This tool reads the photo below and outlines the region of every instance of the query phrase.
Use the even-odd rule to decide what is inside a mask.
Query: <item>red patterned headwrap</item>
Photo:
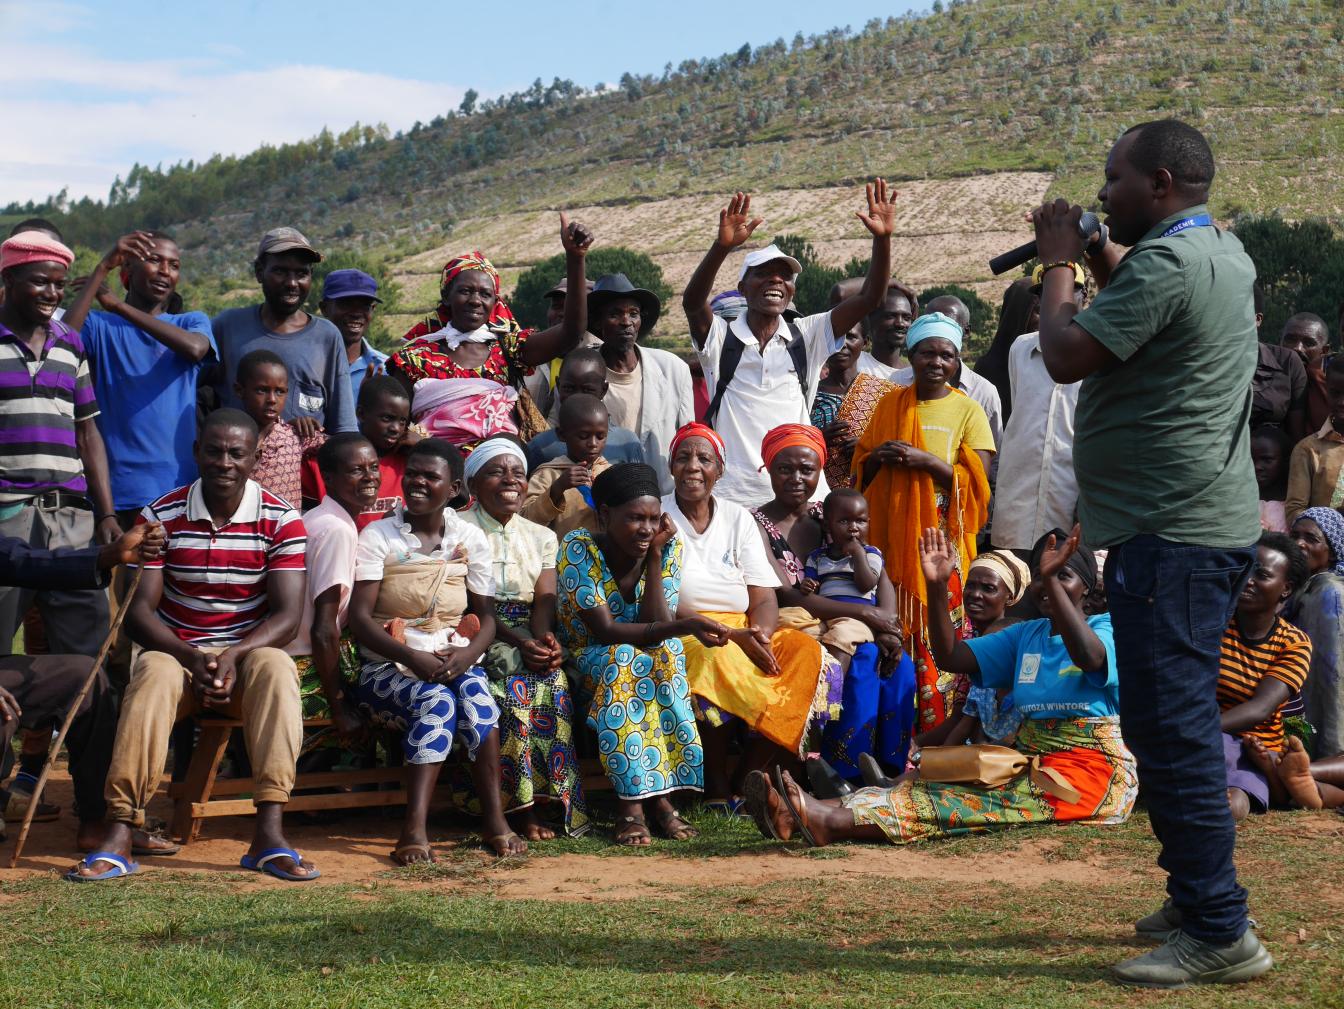
[[[445,263],[441,275],[441,291],[449,287],[454,279],[461,273],[468,271],[485,273],[491,278],[496,298],[495,305],[485,327],[499,338],[517,332],[521,329],[510,309],[500,295],[501,279],[499,273],[487,257],[479,250],[472,250]]]
[[[762,441],[761,451],[763,462],[763,469],[768,469],[779,452],[790,447],[803,447],[816,451],[823,466],[827,460],[827,449],[823,435],[815,426],[793,423],[778,426],[770,430]]]
[[[674,434],[669,447],[669,458],[675,458],[679,446],[689,438],[702,438],[709,442],[722,465],[725,461],[726,449],[723,441],[719,434],[709,426],[699,422],[692,422],[683,426]]]

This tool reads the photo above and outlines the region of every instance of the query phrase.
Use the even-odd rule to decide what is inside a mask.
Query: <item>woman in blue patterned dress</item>
[[[645,464],[616,464],[593,481],[592,490],[600,531],[575,530],[562,539],[558,566],[559,626],[576,681],[591,696],[586,722],[597,733],[600,759],[618,797],[616,843],[639,847],[652,842],[646,812],[668,840],[687,840],[697,833],[678,813],[668,795],[676,790],[703,790],[703,754],[686,677],[680,636],[693,635],[708,645],[726,642],[728,629],[701,615],[678,619],[675,615],[680,587],[682,543],[670,518],[662,511],[657,473]]]

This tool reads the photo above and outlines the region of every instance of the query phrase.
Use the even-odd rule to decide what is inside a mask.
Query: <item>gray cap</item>
[[[295,251],[304,252],[310,255],[314,262],[321,262],[322,255],[311,245],[304,235],[295,228],[286,226],[273,229],[263,235],[258,248],[258,258],[268,254],[272,254]]]

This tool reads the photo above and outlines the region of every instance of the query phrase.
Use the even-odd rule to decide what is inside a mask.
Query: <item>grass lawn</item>
[[[698,818],[703,838],[638,854],[612,848],[602,836],[542,845],[531,858],[496,865],[467,842],[451,849],[438,865],[415,871],[370,866],[363,880],[306,886],[286,885],[240,873],[152,871],[114,885],[74,886],[48,876],[0,877],[0,905],[8,921],[0,981],[6,1007],[73,1006],[572,1006],[577,1007],[978,1006],[1344,1006],[1344,819],[1328,814],[1278,814],[1254,820],[1239,836],[1239,863],[1261,931],[1281,967],[1251,986],[1167,993],[1121,990],[1104,980],[1104,967],[1138,951],[1129,924],[1161,900],[1155,847],[1142,814],[1119,829],[1077,827],[962,839],[912,850],[838,847],[813,854],[758,838],[750,824]]]

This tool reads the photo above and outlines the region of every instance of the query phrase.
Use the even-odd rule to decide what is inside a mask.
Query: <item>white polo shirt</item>
[[[743,352],[713,424],[726,446],[725,472],[715,488],[715,497],[751,508],[773,499],[769,476],[759,470],[762,465],[761,446],[764,437],[773,427],[788,423],[810,424],[811,405],[825,360],[843,344],[843,336],[835,336],[828,311],[794,320],[806,347],[808,373],[805,381],[810,394],[805,400],[788,348],[792,333],[783,320],[761,354],[758,341],[748,327],[745,313],[729,324],[715,316],[703,347],[697,350],[711,399],[718,382],[718,365],[726,338],[743,342]],[[830,491],[822,477],[815,498],[821,499]]]

